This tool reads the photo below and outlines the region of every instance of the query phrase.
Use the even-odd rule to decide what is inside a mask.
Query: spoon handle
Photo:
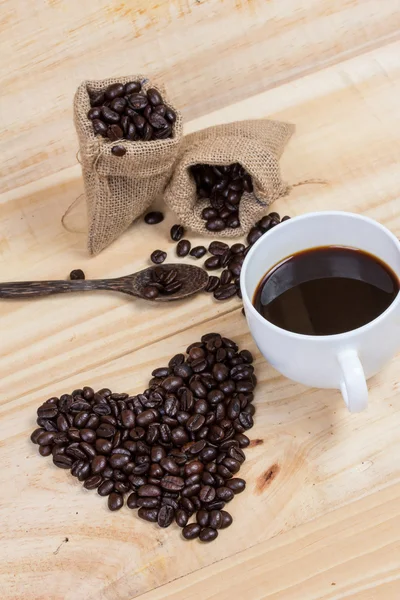
[[[71,281],[59,280],[53,281],[19,282],[0,283],[0,298],[14,299],[19,298],[23,299],[62,293],[84,291],[90,291],[98,289],[110,289],[109,280],[75,280]]]

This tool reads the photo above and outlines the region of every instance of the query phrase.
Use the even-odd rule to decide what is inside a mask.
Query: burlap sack
[[[180,148],[176,166],[172,178],[167,187],[164,196],[165,202],[177,215],[181,223],[190,229],[201,234],[222,237],[238,237],[248,232],[273,201],[289,192],[289,186],[282,181],[280,173],[279,160],[285,146],[295,129],[293,125],[277,121],[262,119],[237,122],[215,126],[196,132],[185,137]],[[209,206],[209,199],[197,200],[196,186],[189,168],[195,164],[226,165],[239,162],[252,177],[254,192],[243,194],[239,208],[240,227],[236,229],[228,229],[218,232],[211,232],[206,229],[201,213],[205,206]]]
[[[182,136],[182,116],[168,100],[163,89],[147,80],[141,75],[128,76],[95,81],[85,81],[79,86],[74,99],[74,120],[80,144],[80,159],[82,167],[88,214],[88,247],[91,254],[96,254],[106,247],[128,228],[131,223],[146,210],[156,197],[162,193],[177,155]],[[176,112],[177,118],[173,128],[173,138],[163,140],[145,141],[132,141],[122,140],[111,142],[94,133],[92,123],[86,115],[90,107],[89,91],[102,91],[110,84],[118,82],[124,83],[141,80],[144,91],[151,87],[158,90],[167,104]],[[112,145],[124,145],[127,151],[123,157],[114,156],[111,152]]]

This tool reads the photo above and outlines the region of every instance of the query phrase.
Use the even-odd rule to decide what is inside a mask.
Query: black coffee
[[[387,309],[399,292],[399,280],[390,267],[376,257],[360,250],[342,247],[317,247],[299,253],[289,257],[277,265],[262,278],[255,292],[253,303],[258,312],[267,320],[279,327],[296,333],[310,335],[330,335],[342,333],[358,328],[375,319]]]

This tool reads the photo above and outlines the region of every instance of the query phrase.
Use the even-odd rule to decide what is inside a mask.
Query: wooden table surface
[[[118,295],[97,293],[0,304],[1,347],[0,368],[0,587],[2,600],[196,600],[226,600],[230,598],[252,600],[392,600],[400,598],[400,358],[395,359],[370,382],[370,405],[365,413],[349,415],[338,392],[308,389],[279,376],[261,357],[250,336],[237,299],[218,304],[204,294],[184,303],[155,306]],[[29,441],[37,407],[44,399],[86,385],[136,393],[145,387],[152,369],[208,331],[219,331],[255,353],[258,380],[255,426],[243,471],[248,489],[229,506],[235,523],[210,545],[183,541],[176,526],[164,530],[142,521],[128,508],[110,514],[102,497],[87,491],[65,471],[55,468]],[[292,183],[311,178],[327,180],[327,184],[298,187],[274,205],[276,211],[294,216],[313,210],[340,209],[356,211],[381,221],[400,237],[400,61],[400,42],[394,42],[261,93],[187,123],[186,131],[237,118],[272,117],[294,122],[298,129],[282,159],[283,178]],[[0,272],[2,280],[65,278],[72,268],[82,268],[90,278],[122,275],[146,266],[151,250],[159,246],[174,254],[167,232],[176,219],[169,211],[165,222],[152,228],[140,221],[97,258],[89,258],[85,245],[84,205],[78,203],[66,220],[71,232],[61,227],[61,217],[73,200],[83,192],[79,164],[0,195]]]

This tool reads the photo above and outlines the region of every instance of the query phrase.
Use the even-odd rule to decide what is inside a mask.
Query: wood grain
[[[399,569],[400,391],[398,357],[370,382],[370,405],[367,412],[350,416],[337,392],[307,389],[280,376],[262,359],[252,341],[237,301],[216,304],[206,295],[181,304],[155,307],[101,293],[74,298],[58,297],[20,303],[0,302],[0,517],[2,525],[0,551],[0,586],[3,600],[119,600],[171,598],[190,600],[202,592],[204,600],[229,597],[276,600],[397,600],[400,595]],[[209,546],[181,541],[177,527],[165,531],[139,520],[128,508],[116,513],[107,512],[105,501],[39,456],[29,440],[37,407],[45,398],[88,384],[139,393],[146,386],[150,371],[208,331],[220,331],[254,352],[258,379],[256,423],[243,472],[248,489],[231,504],[235,524]],[[294,215],[316,209],[347,209],[373,216],[400,235],[400,172],[398,166],[400,127],[398,100],[400,93],[400,43],[390,44],[209,114],[208,123],[271,115],[297,124],[297,131],[282,160],[284,178],[292,183],[311,178],[324,178],[329,184],[301,186],[273,206],[280,213]],[[0,271],[2,280],[65,278],[72,268],[82,268],[89,277],[115,277],[143,268],[152,249],[164,248],[174,260],[174,250],[167,233],[175,218],[169,212],[165,222],[152,228],[139,221],[114,244],[94,259],[87,256],[84,234],[67,232],[60,224],[61,216],[82,190],[78,169],[72,168],[0,196]],[[84,230],[83,204],[77,204],[68,221],[72,229]],[[202,126],[206,117],[190,122],[188,131]],[[189,235],[195,244],[202,238]]]
[[[3,0],[0,28],[0,56],[4,57],[0,69],[2,92],[0,108],[0,150],[2,158],[0,172],[0,192],[11,189],[76,164],[77,139],[72,126],[72,100],[76,87],[84,80],[144,72],[166,83],[173,101],[181,108],[187,120],[304,75],[399,38],[400,16],[398,0],[334,0],[312,0],[306,3],[301,0],[100,0],[81,2],[77,0],[43,0],[38,6],[36,2]]]

